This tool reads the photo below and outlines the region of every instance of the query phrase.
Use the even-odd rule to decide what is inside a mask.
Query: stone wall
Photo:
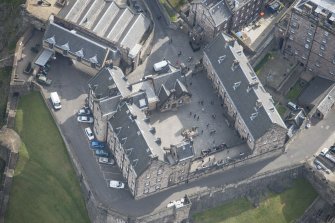
[[[335,191],[335,183],[334,181],[330,181],[324,176],[324,172],[316,170],[315,168],[306,164],[304,174],[304,176],[311,184],[321,197],[325,200],[330,204],[334,206],[335,206],[335,195],[334,197]]]
[[[224,185],[216,188],[212,188],[191,194],[188,195],[192,203],[192,206],[190,210],[190,217],[194,214],[217,206],[237,198],[244,197],[252,197],[254,202],[257,202],[257,196],[260,196],[270,189],[270,190],[275,191],[281,191],[291,185],[294,179],[298,178],[303,176],[303,171],[304,167],[301,163],[300,165],[291,166],[281,170],[273,171],[264,173],[237,183],[236,184]]]

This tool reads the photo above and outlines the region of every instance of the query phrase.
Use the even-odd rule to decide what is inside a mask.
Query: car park
[[[89,108],[85,107],[83,108],[81,108],[78,112],[78,114],[79,116],[83,115],[87,116],[92,115],[92,114]]]
[[[109,157],[109,153],[106,151],[102,149],[97,149],[99,150],[95,150],[95,155],[101,157]]]
[[[85,133],[89,140],[93,140],[94,139],[94,135],[90,127],[86,127],[88,128],[85,128]]]
[[[115,164],[115,160],[111,158],[103,157],[99,157],[98,162],[102,164],[113,165]]]
[[[124,183],[123,183],[119,181],[114,180],[110,180],[109,183],[109,187],[114,188],[121,189],[125,187]]]
[[[78,116],[77,119],[78,122],[87,123],[93,123],[93,118],[88,116]]]
[[[105,147],[105,143],[95,140],[91,142],[91,148],[94,149],[103,149]]]

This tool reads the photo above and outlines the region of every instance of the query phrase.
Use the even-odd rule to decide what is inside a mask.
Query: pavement
[[[76,121],[76,113],[83,104],[87,94],[87,81],[91,77],[77,70],[69,64],[66,58],[58,57],[51,65],[51,69],[48,76],[53,80],[53,84],[43,90],[44,94],[48,95],[53,91],[57,91],[61,97],[62,109],[58,111],[54,111],[57,121],[67,141],[82,167],[85,173],[85,177],[97,200],[107,207],[127,215],[139,216],[150,213],[155,210],[165,206],[172,200],[178,199],[187,193],[191,193],[208,188],[236,182],[269,170],[279,169],[292,164],[303,162],[317,152],[316,151],[333,144],[335,135],[335,112],[331,111],[327,117],[309,129],[303,130],[289,146],[286,153],[276,159],[269,159],[245,166],[235,168],[216,174],[208,176],[192,182],[174,187],[140,200],[134,200],[128,190],[116,190],[107,187],[107,180],[111,179],[122,180],[121,174],[117,167],[99,165],[96,159],[89,147],[88,141],[83,131],[87,124],[81,124]]]
[[[164,19],[157,19],[161,14],[156,0],[145,1],[151,12],[155,23],[155,27],[154,32],[155,32],[153,41],[154,43],[151,53],[145,61],[140,65],[131,73],[127,77],[129,82],[133,83],[145,76],[152,74],[153,70],[153,64],[161,61],[165,59],[170,61],[173,66],[178,66],[183,62],[186,66],[193,67],[199,60],[202,56],[202,51],[198,51],[194,53],[188,42],[189,42],[189,38],[187,34],[177,30],[170,29],[169,26]],[[193,58],[191,62],[187,61],[189,57]],[[179,57],[178,54],[181,51],[182,53]]]
[[[65,138],[79,163],[84,171],[84,176],[88,183],[96,199],[104,206],[112,209],[125,215],[138,216],[144,215],[165,207],[170,201],[179,199],[186,194],[192,193],[212,187],[216,187],[237,182],[267,171],[279,169],[297,163],[301,163],[314,155],[318,151],[325,147],[332,145],[335,138],[335,113],[333,109],[326,118],[308,129],[304,129],[287,147],[286,153],[275,159],[268,159],[244,166],[238,167],[198,179],[189,183],[170,188],[161,192],[139,200],[134,200],[131,194],[128,190],[120,190],[112,189],[107,186],[107,180],[111,179],[122,180],[122,175],[116,166],[107,166],[98,164],[97,160],[89,146],[88,141],[84,133],[84,128],[89,125],[76,122],[76,113],[83,104],[87,94],[87,83],[90,77],[86,74],[77,70],[68,63],[67,59],[60,56],[56,60],[51,62],[51,69],[48,77],[53,80],[53,84],[49,87],[44,88],[43,92],[48,98],[51,91],[57,91],[61,97],[62,109],[58,111],[53,111],[57,121]],[[187,43],[185,35],[173,30],[167,30],[165,25],[157,26],[157,31],[155,49],[147,61],[138,70],[129,75],[135,80],[144,75],[148,70],[152,69],[151,64],[165,57],[171,60],[179,58],[176,53],[182,48],[183,52],[181,60],[184,60],[193,53]],[[157,14],[155,10],[155,1],[148,1],[153,12]],[[168,40],[169,36],[173,36],[173,42],[169,44]],[[158,23],[165,22],[159,20]],[[197,88],[202,89],[202,85]],[[198,57],[194,54],[194,58]]]

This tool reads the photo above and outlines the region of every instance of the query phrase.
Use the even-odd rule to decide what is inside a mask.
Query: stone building
[[[203,61],[204,65],[207,70],[207,74],[222,101],[223,104],[229,115],[234,121],[234,127],[240,135],[247,143],[254,154],[263,153],[275,149],[279,149],[283,147],[286,139],[287,128],[276,109],[270,94],[266,92],[244,54],[243,49],[235,40],[221,33],[205,48]]]
[[[203,41],[207,42],[214,38],[217,34],[223,31],[229,31],[230,21],[232,14],[225,0],[209,0],[205,1],[192,1],[189,14],[189,22],[193,25],[192,38],[199,42]]]
[[[149,102],[148,110],[152,110],[156,109],[162,112],[165,111],[176,109],[182,105],[190,103],[191,97],[192,96],[185,85],[185,77],[180,70],[175,69],[174,67],[170,66],[170,71],[164,74],[157,75],[151,76],[147,76],[145,80],[139,82],[132,85],[132,90],[136,92],[137,91],[145,91]]]
[[[160,145],[160,138],[155,133],[155,129],[150,125],[150,121],[143,111],[144,107],[140,107],[138,102],[144,97],[145,93],[141,92],[130,102],[125,102],[120,104],[117,111],[108,122],[107,139],[107,143],[109,148],[115,156],[115,160],[122,172],[123,176],[127,181],[130,191],[136,199],[144,197],[148,195],[159,191],[172,185],[186,180],[190,165],[190,161],[194,154],[192,146],[189,142],[182,145],[178,145],[171,148],[171,152],[166,152]]]
[[[37,29],[48,31],[46,35],[49,40],[48,44],[53,44],[52,31],[56,32],[57,37],[55,37],[57,43],[64,41],[59,47],[52,50],[71,58],[76,66],[83,71],[94,75],[104,66],[103,62],[108,58],[113,60],[114,65],[121,67],[126,74],[127,74],[137,67],[146,56],[147,52],[146,46],[146,42],[150,35],[153,25],[151,20],[142,13],[137,13],[126,5],[119,6],[116,1],[94,0],[90,1],[86,0],[76,1],[63,5],[60,10],[57,6],[55,11],[50,11],[46,8],[40,8],[33,10],[34,6],[28,4],[23,12],[26,20],[33,24]],[[99,45],[103,48],[109,49],[106,57],[98,59],[90,55],[85,55],[95,51],[97,47],[92,45]],[[72,40],[79,40],[76,46]],[[39,18],[40,14],[44,14],[43,19]],[[94,46],[90,50],[88,46]],[[79,49],[83,48],[84,53]],[[47,49],[49,45],[44,45]],[[49,57],[51,53],[46,53]],[[85,39],[85,44],[82,40]],[[98,53],[97,57],[101,56]]]
[[[168,148],[162,148],[160,137],[156,135],[156,129],[150,125],[150,118],[147,111],[157,110],[159,112],[172,109],[176,109],[180,106],[190,101],[191,94],[187,90],[180,70],[173,70],[167,73],[149,77],[135,84],[130,85],[120,68],[114,66],[101,69],[88,83],[89,89],[88,104],[93,113],[94,119],[94,125],[93,130],[97,140],[106,141],[109,149],[115,157],[115,160],[128,184],[130,190],[135,198],[140,198],[159,191],[170,186],[186,180],[189,172],[191,161],[194,155],[193,146],[192,142],[188,141],[181,142]],[[159,93],[162,91],[169,92],[166,94]]]
[[[294,60],[316,75],[332,80],[335,80],[335,56],[334,52],[335,42],[335,9],[334,4],[328,1],[315,0],[301,1],[303,0],[297,2],[282,23],[280,23],[285,25],[278,26],[277,33],[278,37],[284,40],[283,49],[282,47],[283,52],[289,59]]]
[[[94,116],[94,125],[93,130],[95,134],[97,139],[102,141],[106,141],[107,126],[107,122],[111,117],[116,112],[118,104],[131,93],[128,82],[120,68],[115,66],[111,68],[107,67],[102,69],[98,74],[91,78],[88,84],[89,89],[88,100],[88,104]]]
[[[211,40],[222,31],[228,33],[232,31],[236,32],[240,30],[254,20],[258,18],[259,14],[264,8],[265,4],[269,1],[263,0],[203,0],[201,1],[193,1],[190,8],[189,19],[190,22],[194,27],[191,33],[191,37],[193,41],[202,42],[200,41],[208,42]]]

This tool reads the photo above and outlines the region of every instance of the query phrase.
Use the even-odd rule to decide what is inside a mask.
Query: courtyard
[[[203,72],[196,75],[187,80],[188,88],[192,94],[191,103],[180,107],[175,112],[174,110],[166,112],[154,112],[151,118],[151,124],[156,128],[157,134],[161,139],[162,143],[162,147],[170,147],[171,144],[179,144],[184,138],[181,134],[183,130],[187,129],[196,128],[196,134],[193,139],[194,143],[193,146],[196,157],[201,155],[201,151],[225,143],[229,148],[243,143],[232,126],[230,124],[224,113],[223,107],[221,105],[221,99],[218,98],[215,91],[212,87],[209,79],[207,79],[206,73]]]

